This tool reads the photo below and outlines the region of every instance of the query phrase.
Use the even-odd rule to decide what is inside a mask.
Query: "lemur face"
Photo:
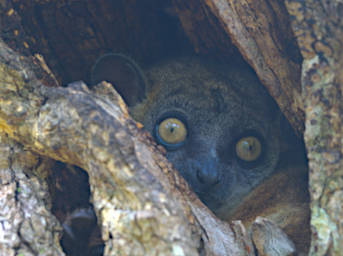
[[[132,60],[120,54],[103,55],[98,61],[92,70],[93,84],[105,80],[110,81],[128,102],[132,116],[144,124],[145,128],[154,136],[157,142],[166,148],[168,159],[186,180],[204,203],[219,216],[224,216],[237,206],[250,191],[270,175],[274,170],[279,158],[279,139],[278,134],[279,124],[275,112],[275,107],[250,68],[246,66],[218,64],[208,60],[197,57],[182,57],[160,63],[142,72]],[[138,93],[142,94],[143,89],[146,95],[134,96]]]

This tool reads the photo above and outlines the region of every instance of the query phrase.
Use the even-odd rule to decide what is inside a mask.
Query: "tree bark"
[[[0,161],[1,161],[0,174],[0,251],[2,255],[64,255],[59,245],[59,237],[62,231],[61,227],[56,219],[52,214],[49,207],[51,204],[46,182],[41,178],[48,171],[52,161],[47,159],[42,158],[25,149],[7,136],[1,132],[0,141]]]
[[[245,59],[255,71],[261,81],[278,104],[280,108],[292,125],[298,135],[302,135],[304,128],[304,117],[303,104],[301,98],[301,86],[300,81],[301,59],[289,22],[289,18],[285,7],[283,1],[248,0],[244,1],[212,0],[191,0],[189,1],[173,0],[184,29],[190,38],[196,49],[217,47],[215,48],[220,49],[223,41],[227,48],[230,48],[230,39]],[[218,24],[213,26],[217,29],[212,33],[197,28],[206,27],[206,23],[212,23]]]
[[[164,57],[173,56],[194,51],[198,53],[215,55],[224,59],[237,57],[240,53],[256,72],[262,82],[276,101],[294,128],[298,135],[302,135],[304,128],[304,114],[301,96],[300,77],[302,59],[289,23],[289,18],[283,1],[264,1],[190,0],[186,2],[177,0],[158,1],[154,0],[130,1],[119,0],[114,2],[104,0],[84,1],[67,0],[62,2],[56,0],[19,2],[7,0],[0,11],[3,11],[2,22],[6,28],[3,32],[5,42],[21,52],[42,54],[56,77],[63,84],[78,80],[89,81],[89,74],[92,66],[98,57],[107,52],[119,52],[129,56],[141,64],[146,65]]]
[[[302,87],[306,118],[305,140],[308,152],[310,172],[310,184],[312,219],[311,218],[312,236],[311,255],[341,255],[343,250],[343,228],[342,224],[343,214],[343,194],[342,167],[343,169],[342,146],[342,111],[343,107],[342,94],[343,77],[341,72],[343,67],[342,57],[342,14],[343,6],[341,1],[316,1],[308,0],[304,1],[286,0],[288,10],[292,18],[292,26],[298,42],[304,60],[302,74]]]
[[[75,0],[58,5],[59,1],[32,2],[14,3],[16,10],[12,8],[12,1],[3,1],[0,8],[1,37],[22,55],[14,54],[2,41],[0,47],[0,127],[4,152],[17,150],[31,159],[32,165],[24,166],[25,161],[19,162],[13,167],[14,158],[3,153],[1,172],[1,213],[0,237],[11,237],[0,241],[0,249],[10,255],[19,252],[35,255],[62,255],[57,239],[61,231],[50,211],[43,177],[34,170],[41,169],[37,159],[47,157],[79,166],[89,173],[95,207],[107,247],[106,255],[154,255],[161,251],[168,255],[182,252],[186,255],[198,255],[202,249],[209,255],[254,255],[251,243],[240,224],[224,224],[212,216],[163,157],[163,152],[136,125],[129,117],[125,105],[106,83],[91,92],[80,82],[65,88],[58,88],[58,81],[68,81],[85,77],[98,52],[105,53],[113,43],[113,48],[128,51],[127,42],[134,38],[132,48],[136,48],[136,41],[142,37],[143,43],[135,50],[142,59],[156,46],[148,42],[163,42],[152,33],[145,37],[141,33],[160,21],[154,14],[139,34],[131,29],[124,41],[109,31],[115,20],[105,21],[113,6],[102,1],[77,5]],[[339,255],[343,251],[342,208],[342,150],[341,85],[343,81],[342,71],[342,5],[339,1],[287,0],[286,4],[302,57],[298,53],[283,1],[238,1],[216,0],[186,1],[173,0],[177,16],[196,51],[230,55],[234,44],[262,81],[299,134],[304,131],[304,111],[306,115],[305,137],[310,163],[310,188],[312,199],[312,244],[311,255]],[[53,75],[40,57],[31,58],[32,50],[43,50],[55,71]],[[129,16],[126,26],[143,20],[141,14],[136,16],[133,9],[127,8],[123,15]],[[47,234],[41,234],[25,216],[33,215],[32,221],[46,222]],[[78,26],[76,31],[69,27],[66,17]],[[77,16],[84,11],[92,10],[92,16]],[[98,2],[111,8],[93,8]],[[300,73],[302,58],[304,58],[301,84],[300,88]],[[160,47],[155,52],[156,56],[166,49]],[[63,51],[72,44],[74,51]],[[41,23],[34,13],[40,13]],[[94,22],[96,30],[89,29]],[[20,187],[29,188],[22,192]]]
[[[105,255],[157,255],[163,252],[164,255],[198,255],[205,251],[207,255],[254,255],[251,242],[240,222],[236,223],[232,226],[215,218],[188,187],[184,181],[163,156],[161,150],[147,133],[138,128],[136,123],[129,117],[125,104],[110,84],[103,83],[96,87],[94,92],[89,91],[86,85],[81,82],[72,84],[67,88],[46,87],[37,79],[31,69],[34,65],[28,58],[20,57],[1,42],[0,47],[0,76],[4,86],[0,88],[0,127],[9,137],[18,141],[28,149],[41,155],[81,167],[88,172],[93,201],[100,223],[103,239],[106,244]],[[36,241],[27,241],[29,248],[36,248]],[[36,207],[38,203],[34,203],[29,207]],[[12,247],[7,242],[6,247]],[[48,247],[52,244],[44,243]]]

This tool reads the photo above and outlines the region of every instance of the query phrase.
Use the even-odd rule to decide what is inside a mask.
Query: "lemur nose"
[[[215,159],[211,158],[207,158],[205,159],[197,160],[193,161],[193,169],[196,173],[197,180],[204,185],[209,186],[216,185],[219,181],[219,173],[218,169],[217,162]]]

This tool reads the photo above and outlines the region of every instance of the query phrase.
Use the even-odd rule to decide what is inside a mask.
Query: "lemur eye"
[[[156,137],[159,143],[167,147],[167,149],[174,149],[182,145],[185,141],[187,137],[187,129],[185,123],[179,119],[175,117],[169,117],[164,119],[156,125]]]
[[[252,136],[248,136],[246,137],[242,137],[236,144],[236,155],[242,160],[247,162],[251,162],[256,160],[260,157],[262,150],[261,142],[260,141],[257,137]]]

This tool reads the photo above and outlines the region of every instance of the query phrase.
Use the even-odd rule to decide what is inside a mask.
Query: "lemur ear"
[[[137,64],[132,60],[128,57],[122,54],[109,53],[104,55],[99,58],[93,66],[91,72],[91,81],[92,85],[105,81],[110,82],[118,92],[124,99],[128,106],[132,106],[138,103],[144,99],[145,95],[145,79],[143,74],[141,70]]]

